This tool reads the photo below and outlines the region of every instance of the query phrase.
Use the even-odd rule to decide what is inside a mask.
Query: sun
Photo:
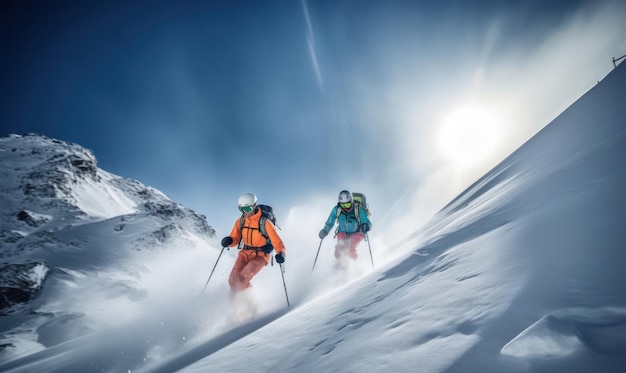
[[[478,106],[466,106],[457,109],[444,118],[438,133],[438,147],[440,152],[450,161],[457,166],[462,167],[474,165],[486,159],[496,148],[500,139],[499,123],[494,112]]]

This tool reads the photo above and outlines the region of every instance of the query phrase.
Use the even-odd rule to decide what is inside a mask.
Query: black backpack
[[[272,206],[260,204],[256,206],[261,209],[261,217],[259,220],[259,227],[256,228],[252,227],[246,227],[249,229],[258,229],[262,236],[266,238],[266,245],[258,249],[267,253],[271,253],[274,249],[270,239],[267,234],[265,226],[265,222],[269,219],[276,226],[276,218],[273,211]],[[244,226],[244,218],[242,213],[240,220],[240,230],[242,230]]]

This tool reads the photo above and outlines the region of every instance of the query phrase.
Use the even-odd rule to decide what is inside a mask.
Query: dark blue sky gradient
[[[158,189],[209,218],[209,224],[230,226],[236,211],[230,212],[239,194],[250,191],[285,209],[308,193],[330,194],[332,200],[342,188],[365,188],[382,203],[385,196],[397,196],[421,181],[401,166],[416,161],[407,159],[407,129],[397,119],[397,92],[414,96],[416,113],[425,115],[411,128],[419,143],[429,142],[419,131],[432,118],[426,113],[439,102],[470,86],[477,67],[488,71],[497,56],[509,52],[513,46],[531,48],[578,11],[597,1],[310,1],[305,3],[312,26],[309,30],[301,1],[229,1],[150,2],[116,1],[4,1],[0,21],[2,58],[0,76],[2,134],[35,132],[80,144],[94,151],[101,168],[118,175],[133,178]],[[495,23],[497,32],[488,50],[485,42],[493,33]],[[445,86],[442,81],[453,81],[455,85]]]

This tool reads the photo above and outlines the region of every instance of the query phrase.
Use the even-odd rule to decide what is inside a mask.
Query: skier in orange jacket
[[[251,193],[245,193],[238,199],[238,208],[242,212],[243,226],[240,218],[236,221],[229,236],[224,237],[221,242],[222,247],[233,247],[242,244],[228,280],[232,293],[240,292],[251,287],[251,279],[270,261],[272,248],[276,251],[275,259],[279,263],[283,263],[285,259],[285,246],[275,229],[274,225],[270,219],[262,218],[262,211],[257,205],[257,197]],[[263,236],[260,224],[263,222],[267,238]]]

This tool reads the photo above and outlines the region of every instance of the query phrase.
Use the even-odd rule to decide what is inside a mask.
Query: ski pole
[[[318,248],[316,256],[314,262],[313,267],[311,272],[312,274],[315,267],[316,262],[320,251],[323,240],[323,237],[320,241],[320,244]]]
[[[286,285],[284,277],[284,268],[283,263],[279,263],[280,268],[281,270],[281,274],[284,287],[286,298],[287,304],[289,308],[290,306],[290,304],[287,291]]]
[[[365,239],[367,241],[370,255],[372,267],[374,269],[373,257],[372,255],[371,246],[369,241],[369,237],[367,233],[366,232]]]
[[[222,247],[222,249],[215,264],[207,281],[203,289],[202,293],[204,293],[205,290],[213,274],[221,256],[225,248],[226,247]]]

